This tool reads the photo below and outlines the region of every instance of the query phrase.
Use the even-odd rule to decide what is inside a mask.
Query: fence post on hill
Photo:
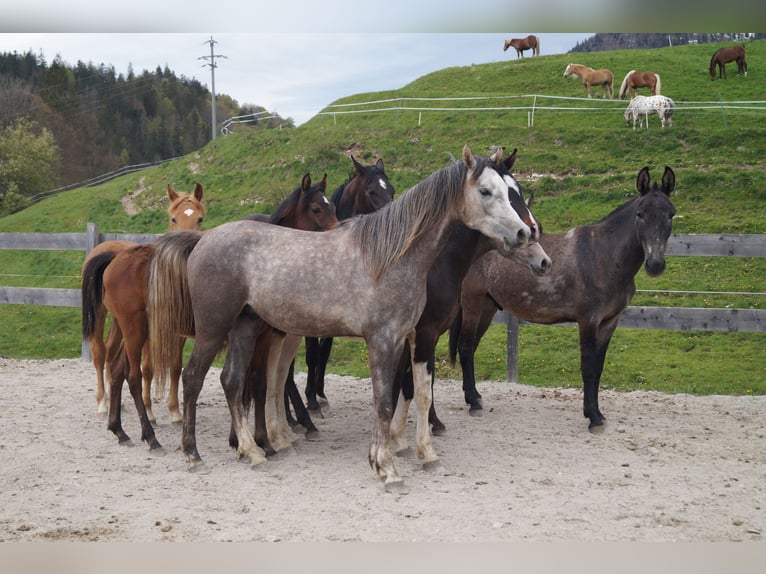
[[[518,383],[518,343],[519,321],[516,317],[506,312],[507,317],[506,322],[506,362],[507,382]]]

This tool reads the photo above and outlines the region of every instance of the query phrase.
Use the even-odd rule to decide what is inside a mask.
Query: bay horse
[[[131,442],[122,427],[120,409],[122,384],[126,378],[141,421],[142,439],[153,449],[160,447],[150,422],[151,402],[150,394],[145,385],[142,398],[142,369],[148,372],[148,377],[143,377],[145,384],[156,374],[156,389],[162,394],[169,373],[171,384],[168,399],[168,406],[174,423],[182,419],[178,406],[178,387],[182,364],[183,338],[179,336],[172,343],[173,357],[158,368],[151,353],[145,353],[149,332],[147,309],[149,268],[158,242],[166,237],[187,233],[201,237],[201,231],[175,231],[160,238],[153,244],[138,245],[118,253],[104,253],[92,259],[83,269],[83,317],[94,317],[93,310],[103,305],[119,324],[124,342],[120,357],[113,359],[110,374],[110,399],[108,428],[117,436],[120,443]],[[276,220],[309,227],[336,223],[333,207],[324,194],[326,178],[313,187],[309,175],[305,175],[300,186],[283,201],[272,216]],[[83,338],[92,331],[92,321],[83,319]],[[189,244],[187,250],[194,246]]]
[[[671,231],[675,209],[669,197],[675,186],[675,173],[666,165],[660,186],[650,183],[649,168],[645,167],[639,171],[636,182],[639,195],[625,202],[597,223],[579,226],[565,233],[544,234],[539,242],[555,263],[549,274],[539,277],[521,271],[518,264],[489,252],[472,267],[462,284],[461,309],[450,330],[449,351],[451,362],[459,352],[463,376],[463,390],[471,411],[482,410],[481,395],[476,389],[473,354],[499,308],[523,320],[543,324],[575,322],[579,329],[582,380],[584,385],[583,411],[591,430],[604,424],[605,417],[599,409],[598,391],[608,345],[624,310],[635,292],[635,277],[642,265],[651,277],[660,275],[665,269],[665,247]]]
[[[671,117],[675,110],[675,102],[669,97],[660,95],[654,96],[644,96],[638,95],[632,99],[624,113],[624,119],[628,125],[631,117],[633,121],[633,129],[635,129],[637,119],[639,123],[639,127],[642,127],[645,120],[647,129],[649,125],[648,115],[656,113],[660,117],[662,129],[667,124],[672,126],[673,122]]]
[[[503,251],[526,246],[531,233],[510,205],[505,181],[466,145],[460,162],[437,171],[385,207],[363,217],[354,217],[323,233],[310,233],[280,227],[236,222],[225,224],[205,233],[187,259],[187,292],[161,281],[150,281],[149,314],[159,324],[152,337],[152,356],[156,347],[193,327],[183,324],[185,314],[173,311],[176,304],[192,316],[196,340],[183,374],[184,398],[182,449],[192,470],[205,469],[196,444],[196,404],[206,374],[225,339],[229,345],[221,380],[238,437],[238,456],[248,456],[253,467],[266,459],[253,439],[243,415],[242,385],[254,346],[253,334],[264,321],[280,332],[308,336],[356,336],[366,340],[372,381],[375,422],[368,458],[371,467],[388,488],[403,484],[394,464],[389,443],[392,413],[392,387],[396,364],[405,343],[414,344],[414,328],[425,304],[427,273],[455,225],[462,223],[485,234]],[[284,381],[274,376],[269,366],[268,392],[283,401]],[[426,435],[427,445],[418,445],[427,464],[439,459]],[[271,353],[280,353],[284,339],[273,335]],[[313,254],[309,261],[299,256],[309,248]]]
[[[408,347],[404,348],[394,381],[394,399],[396,407],[391,426],[391,438],[395,452],[400,453],[408,448],[404,428],[410,403],[414,397],[414,375],[425,377],[430,381],[430,391],[427,382],[423,382],[418,386],[429,391],[428,397],[418,397],[418,421],[428,420],[434,434],[438,434],[446,428],[435,414],[432,404],[433,387],[435,378],[435,350],[439,337],[448,330],[455,318],[459,307],[462,281],[472,263],[495,247],[490,240],[479,232],[461,224],[454,229],[427,275],[427,298],[425,307],[416,326],[414,360]],[[538,242],[543,229],[529,209],[529,204],[524,201],[521,186],[510,171],[518,155],[516,148],[508,157],[503,157],[504,148],[499,148],[490,159],[506,183],[509,199],[515,210],[532,231],[528,248],[504,252],[502,256],[510,256],[527,266],[536,274],[545,274],[551,269],[551,261]],[[428,432],[428,425],[418,425],[419,432]]]
[[[632,70],[627,73],[622,82],[619,92],[619,98],[624,99],[630,92],[631,98],[637,96],[637,88],[645,87],[649,89],[652,95],[660,95],[661,89],[661,79],[659,75],[653,72],[647,71],[640,71]]]
[[[563,75],[566,78],[571,76],[574,79],[579,77],[586,90],[587,97],[591,99],[591,86],[602,86],[602,99],[608,96],[611,100],[614,96],[613,83],[613,73],[607,69],[603,69],[595,70],[589,67],[579,64],[569,63],[566,68]]]
[[[725,64],[736,61],[738,69],[738,76],[747,76],[746,50],[744,45],[736,45],[732,46],[719,48],[711,57],[709,69],[711,80],[716,80],[716,65],[718,68],[718,77],[726,79],[727,77],[725,68]]]
[[[531,49],[533,56],[539,56],[540,45],[538,37],[534,35],[529,35],[524,38],[518,38],[506,39],[504,43],[504,51],[507,51],[509,47],[513,47],[517,53],[517,60],[520,55],[523,59],[523,51]]]
[[[395,190],[385,172],[385,167],[382,159],[378,159],[374,164],[363,166],[351,155],[353,171],[349,178],[334,191],[331,200],[335,205],[338,219],[342,221],[355,216],[374,212],[393,201]],[[319,400],[326,402],[324,387],[326,368],[333,342],[332,337],[317,338],[306,337],[306,348],[307,379],[305,389],[308,410],[320,410]],[[292,393],[290,381],[287,388]]]
[[[99,413],[108,413],[109,387],[104,381],[104,371],[109,372],[111,362],[119,349],[122,337],[118,322],[112,321],[105,343],[104,332],[107,313],[106,308],[102,305],[97,308],[87,309],[95,315],[85,317],[86,309],[83,305],[83,336],[89,339],[93,364],[96,371],[97,383],[96,399]],[[200,230],[206,213],[203,203],[203,186],[197,182],[192,193],[178,192],[169,183],[167,187],[169,231],[184,230]],[[113,240],[100,243],[89,252],[83,264],[83,271],[92,259],[106,253],[110,253],[112,258],[120,252],[136,246],[136,242],[120,240]],[[151,374],[149,370],[143,374],[145,381],[144,394],[145,403],[150,400]],[[175,410],[171,409],[171,413],[175,412],[177,422],[181,420],[176,401]],[[154,417],[149,406],[149,419],[155,423]]]

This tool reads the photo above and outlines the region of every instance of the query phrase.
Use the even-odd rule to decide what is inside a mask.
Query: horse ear
[[[309,190],[311,186],[311,182],[310,173],[306,173],[303,177],[301,184],[301,192],[305,192]]]
[[[172,188],[170,182],[167,187],[167,195],[171,202],[176,200],[179,197],[177,192]]]
[[[376,166],[379,170],[384,171],[384,164],[382,158],[379,158],[376,162]]]
[[[639,193],[642,195],[646,194],[650,189],[650,179],[649,170],[648,166],[643,167],[637,175],[636,187]]]
[[[529,197],[526,203],[528,209],[532,209],[531,208],[534,202],[535,197],[535,193],[532,189],[529,194]]]
[[[666,195],[670,195],[674,189],[675,185],[675,175],[673,171],[669,166],[665,166],[665,171],[663,175],[662,182],[662,190]]]
[[[497,166],[499,166],[503,159],[502,157],[505,152],[505,146],[501,146],[496,148],[495,152],[489,158],[491,162]]]
[[[194,190],[194,196],[198,201],[202,201],[203,195],[203,189],[202,185],[198,182],[196,182]]]
[[[353,155],[350,155],[354,169],[359,175],[362,175],[364,169],[362,165],[355,159]]]
[[[462,153],[464,165],[469,169],[473,170],[476,166],[476,161],[468,145],[469,144],[465,144]]]
[[[510,172],[513,165],[514,165],[517,155],[517,148],[514,148],[513,152],[506,158],[504,159],[504,163],[507,170]]]
[[[319,183],[318,185],[323,191],[323,193],[326,189],[327,185],[327,174],[325,173],[322,179]]]

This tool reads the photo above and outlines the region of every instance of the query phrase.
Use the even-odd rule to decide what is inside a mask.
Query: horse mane
[[[627,90],[629,77],[636,71],[634,70],[630,70],[625,76],[621,85],[619,93],[619,99],[623,99],[626,94]]]
[[[468,173],[463,161],[450,165],[435,172],[403,194],[400,198],[383,208],[364,217],[347,220],[353,227],[352,233],[356,236],[357,244],[361,246],[362,255],[376,280],[392,265],[398,261],[423,235],[427,231],[438,225],[446,216],[450,208],[460,198]],[[486,160],[474,155],[476,163],[475,176],[481,174],[487,165]]]

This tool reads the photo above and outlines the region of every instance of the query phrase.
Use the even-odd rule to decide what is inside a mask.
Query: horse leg
[[[289,367],[295,356],[299,347],[301,339],[299,336],[272,331],[267,363],[267,378],[266,407],[265,411],[268,436],[273,446],[279,451],[289,447],[298,440],[298,436],[294,433],[287,423],[284,398],[285,394],[285,386]]]
[[[406,436],[406,421],[409,408],[414,396],[414,384],[412,378],[412,365],[409,345],[405,345],[398,364],[392,388],[392,397],[394,409],[390,429],[391,443],[396,454],[401,455],[409,450],[409,445]]]
[[[589,98],[593,97],[591,95],[591,86],[590,82],[587,82],[585,83],[587,96]]]
[[[318,399],[322,399],[326,404],[327,400],[324,388],[326,370],[333,343],[333,337],[324,337],[319,340],[319,359],[316,383],[316,391]]]
[[[305,358],[308,370],[305,392],[307,402],[306,405],[309,410],[319,410],[320,408],[317,398],[317,393],[316,389],[317,383],[317,371],[319,362],[320,346],[320,339],[315,337],[305,337]]]
[[[435,347],[430,357],[428,367],[431,373],[431,405],[429,409],[428,418],[429,423],[431,426],[431,430],[434,435],[440,435],[447,429],[443,422],[439,419],[435,409],[433,397],[434,395],[433,391],[435,379]]]
[[[123,347],[121,346],[110,363],[110,367],[108,371],[110,380],[110,404],[108,412],[108,424],[107,428],[116,435],[120,444],[127,444],[132,445],[132,441],[123,429],[121,421],[121,399],[122,385],[128,370],[128,366],[127,357]]]
[[[265,453],[257,444],[249,429],[243,401],[243,389],[247,382],[248,368],[251,362],[256,343],[257,333],[260,320],[252,315],[243,313],[237,318],[228,338],[229,347],[220,379],[229,408],[233,427],[237,438],[237,454],[240,459],[246,456],[250,458],[250,465],[253,467],[266,461]],[[186,377],[184,372],[184,399],[186,408]]]
[[[491,323],[492,317],[497,310],[490,297],[482,296],[480,298],[465,302],[461,312],[462,316],[458,347],[463,378],[463,390],[466,403],[470,405],[469,414],[476,414],[483,409],[481,395],[476,388],[474,358],[474,354],[483,335]]]
[[[416,437],[416,453],[419,459],[424,460],[424,468],[429,468],[438,465],[439,460],[432,444],[428,422],[429,411],[432,404],[431,376],[432,372],[429,373],[429,368],[430,349],[428,345],[417,346],[413,335],[410,343],[411,353],[413,357],[412,364],[412,370],[415,399],[417,410]]]
[[[294,378],[294,360],[290,366],[285,391],[285,405],[286,413],[290,414],[288,402],[292,403],[295,413],[296,423],[302,426],[306,429],[306,438],[316,436],[319,432],[312,420],[309,412],[305,405],[297,388]]]
[[[183,417],[180,411],[178,394],[179,386],[179,382],[181,377],[185,339],[179,337],[179,344],[174,350],[174,355],[171,368],[170,377],[170,388],[168,392],[167,407],[170,414],[171,422],[175,424],[182,422]]]
[[[612,335],[619,321],[619,315],[599,325],[587,324],[579,324],[581,364],[581,373],[584,387],[583,410],[584,417],[589,419],[589,430],[603,425],[605,418],[599,409],[598,396],[600,381],[606,354]]]
[[[396,341],[381,334],[370,338],[367,342],[373,393],[373,399],[376,416],[369,452],[368,460],[371,467],[383,480],[386,487],[401,486],[403,482],[395,467],[390,447],[390,430],[393,411],[393,403],[392,390],[397,360],[401,355],[403,348],[404,340]]]
[[[103,338],[103,333],[105,325],[106,313],[106,309],[101,305],[96,315],[95,327],[93,333],[90,343],[93,364],[96,371],[97,383],[96,399],[97,403],[97,412],[102,413],[107,413],[109,396],[104,383],[104,374],[106,350]],[[109,336],[112,332],[112,326],[110,326]]]
[[[151,358],[149,351],[149,346],[148,341],[144,345],[142,353],[141,369],[143,384],[142,396],[144,407],[147,413],[148,418],[151,424],[156,424],[157,422],[156,418],[152,410],[152,400],[151,396],[152,390],[152,383],[154,376]]]

